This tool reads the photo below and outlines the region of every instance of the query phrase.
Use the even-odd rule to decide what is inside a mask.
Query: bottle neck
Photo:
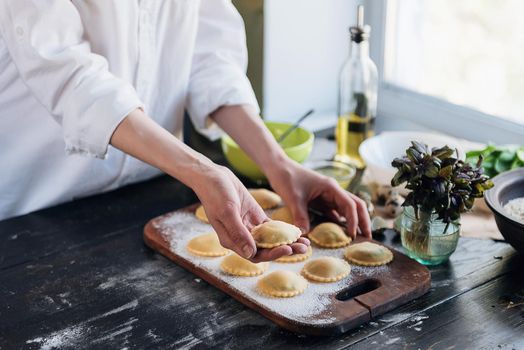
[[[361,59],[368,58],[369,56],[369,42],[366,40],[363,41],[359,43],[352,41],[351,40],[350,57],[353,59]]]

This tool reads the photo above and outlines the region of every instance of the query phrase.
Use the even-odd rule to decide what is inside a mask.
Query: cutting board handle
[[[375,290],[379,288],[383,284],[377,279],[369,278],[361,281],[339,292],[335,297],[338,301],[348,301],[352,300],[356,297],[366,294]]]

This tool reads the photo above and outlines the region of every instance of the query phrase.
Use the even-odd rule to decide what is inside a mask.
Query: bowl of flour
[[[520,168],[502,173],[493,178],[494,187],[486,192],[485,197],[486,203],[493,213],[499,230],[507,242],[511,244],[514,248],[522,254],[524,254],[524,168]]]

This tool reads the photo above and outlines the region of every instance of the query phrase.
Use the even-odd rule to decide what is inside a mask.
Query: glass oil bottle
[[[339,82],[338,119],[336,134],[337,151],[334,160],[352,164],[358,168],[364,168],[365,164],[358,151],[360,144],[366,139],[374,135],[374,130],[377,104],[378,75],[376,66],[369,56],[369,39],[370,27],[364,24],[364,17],[363,6],[358,6],[357,25],[350,27],[351,46],[349,56],[342,67]]]

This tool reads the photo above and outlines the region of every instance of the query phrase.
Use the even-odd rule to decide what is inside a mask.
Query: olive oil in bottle
[[[369,40],[370,27],[363,24],[363,7],[359,5],[358,10],[357,26],[350,27],[351,41],[350,55],[343,65],[340,76],[339,87],[338,121],[336,131],[337,152],[334,160],[352,164],[359,168],[365,167],[364,162],[360,156],[358,150],[361,143],[374,134],[374,129],[377,105],[377,99],[378,79],[377,68],[369,56]]]

